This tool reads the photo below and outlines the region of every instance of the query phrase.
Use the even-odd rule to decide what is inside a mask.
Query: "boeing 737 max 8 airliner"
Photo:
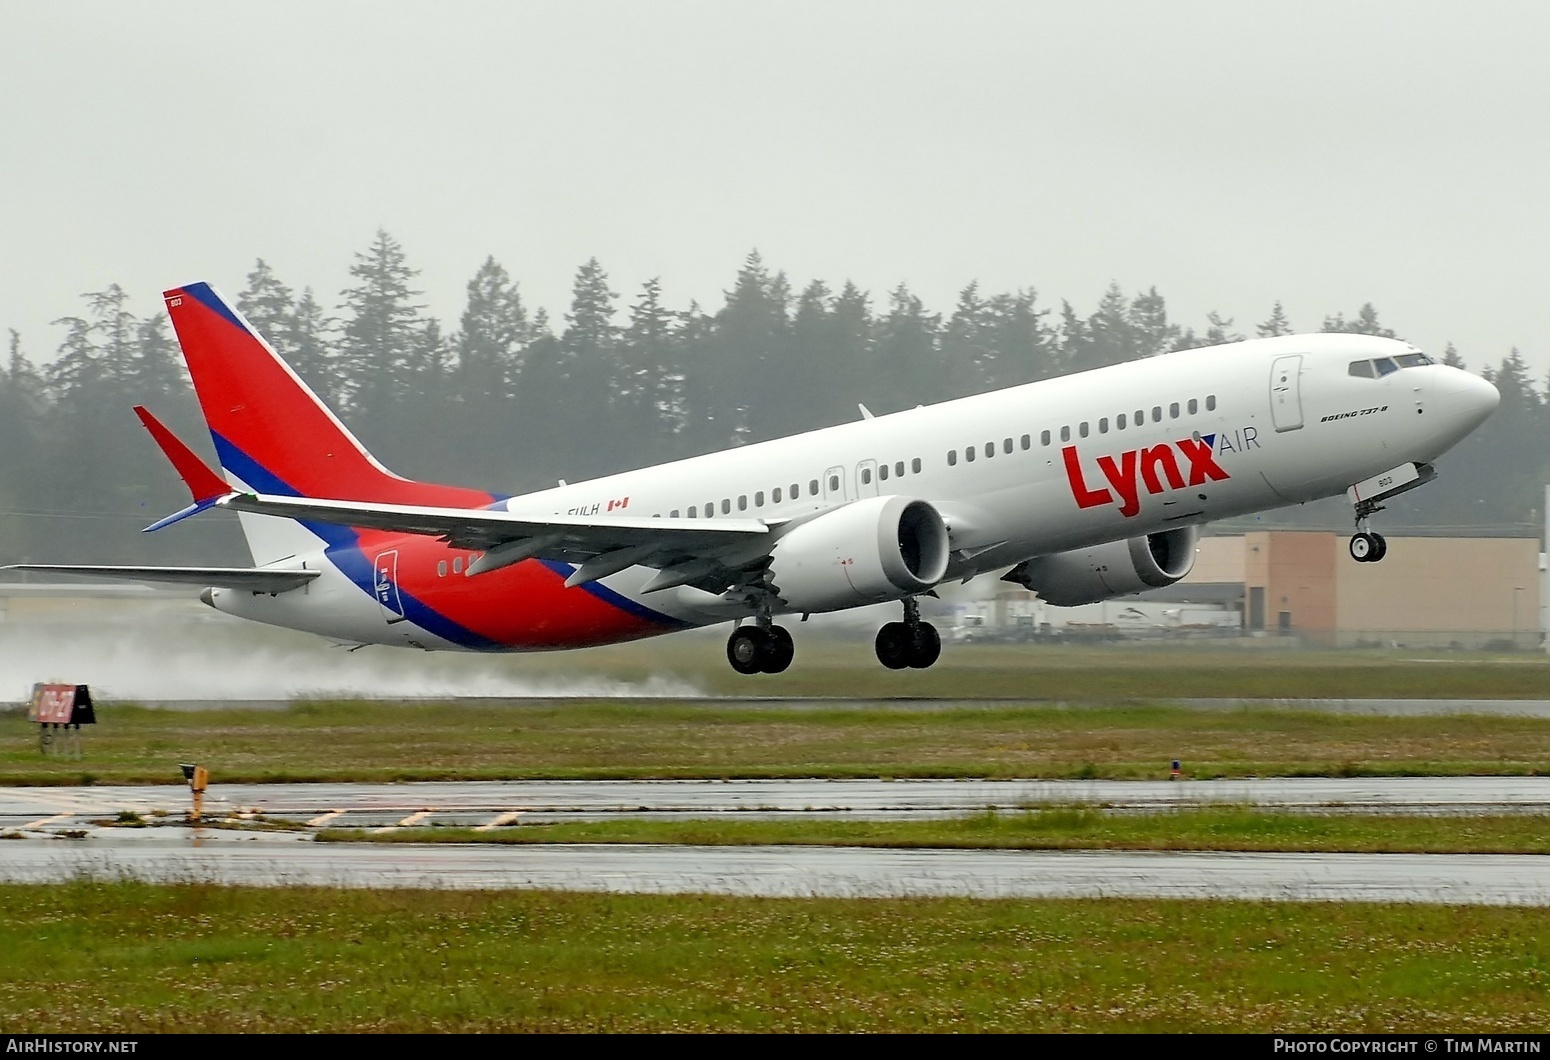
[[[1354,504],[1353,560],[1380,561],[1387,546],[1366,524],[1385,499],[1434,478],[1433,461],[1489,417],[1500,399],[1491,384],[1396,340],[1339,334],[1285,336],[1175,353],[943,403],[515,497],[402,479],[383,468],[235,310],[206,283],[167,291],[165,299],[225,477],[218,475],[144,409],[136,410],[193,494],[191,506],[147,528],[154,530],[214,506],[236,510],[253,557],[253,568],[20,565],[16,568],[203,585],[205,602],[231,615],[320,634],[341,643],[475,651],[533,651],[599,645],[733,620],[727,658],[742,673],[779,672],[793,661],[792,639],[774,618],[896,601],[904,613],[876,636],[877,657],[888,668],[931,666],[941,643],[915,602],[939,584],[997,572],[1057,605],[1086,603],[1168,585],[1190,572],[1202,523],[1345,493]]]

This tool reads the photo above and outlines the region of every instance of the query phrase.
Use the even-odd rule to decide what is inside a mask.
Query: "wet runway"
[[[23,839],[0,843],[0,879],[21,882],[59,881],[86,875],[171,882],[206,881],[232,884],[479,889],[532,888],[641,893],[711,893],[758,896],[1091,897],[1215,898],[1550,905],[1550,858],[1518,855],[1396,855],[902,850],[804,847],[765,847],[388,845],[319,843],[302,834],[209,832],[198,839],[188,830],[124,830],[112,846],[89,839]]]
[[[1317,813],[1550,813],[1550,778],[1309,778],[1189,782],[860,780],[229,785],[215,787],[206,800],[207,820],[283,822],[311,826],[294,832],[191,828],[181,822],[191,796],[181,787],[0,788],[0,880],[41,882],[88,875],[271,885],[317,884],[365,887],[546,888],[655,893],[691,892],[757,895],[1049,897],[1108,896],[1400,901],[1550,905],[1550,857],[1526,855],[1400,855],[900,850],[804,847],[680,847],[649,845],[338,844],[313,841],[318,828],[348,825],[386,831],[417,825],[465,825],[492,830],[528,822],[622,816],[832,816],[859,819],[935,817],[1045,805],[1093,805],[1140,813],[1211,804],[1254,805]],[[137,814],[162,827],[111,827],[120,814]]]
[[[548,781],[375,784],[216,784],[206,796],[206,819],[262,819],[320,827],[390,828],[426,825],[498,828],[516,823],[617,817],[748,816],[830,816],[864,820],[939,817],[1047,806],[1088,805],[1138,813],[1210,805],[1245,805],[1319,813],[1467,814],[1474,813],[1550,814],[1550,777],[1270,778],[1201,781],[767,780],[693,781]],[[190,806],[190,792],[183,786],[97,786],[91,787],[0,788],[0,832],[78,828],[125,813],[183,815]]]

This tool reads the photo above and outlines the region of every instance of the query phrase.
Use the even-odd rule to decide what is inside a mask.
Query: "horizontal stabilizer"
[[[276,594],[300,587],[317,578],[321,572],[314,570],[277,570],[252,568],[78,565],[18,564],[5,566],[0,569],[63,574],[89,577],[225,588],[262,593]]]

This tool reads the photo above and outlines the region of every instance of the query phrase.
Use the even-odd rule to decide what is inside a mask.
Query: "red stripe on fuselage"
[[[678,628],[634,615],[581,588],[564,588],[564,577],[534,559],[472,577],[452,571],[453,560],[461,559],[463,568],[479,553],[454,549],[438,541],[419,536],[360,531],[360,546],[369,562],[389,549],[398,551],[397,578],[398,589],[473,633],[515,650],[544,650],[588,647],[652,636]],[[438,575],[439,563],[446,563],[446,575]]]

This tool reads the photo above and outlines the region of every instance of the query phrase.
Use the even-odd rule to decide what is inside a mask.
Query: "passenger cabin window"
[[[1206,407],[1207,411],[1214,411],[1216,407],[1216,399],[1214,395],[1208,395],[1206,402]]]
[[[1041,445],[1046,446],[1051,445],[1051,433],[1048,429],[1041,432],[1040,439]]]
[[[790,497],[793,501],[800,497],[800,490],[798,482],[790,485]]]
[[[912,462],[912,471],[917,474],[921,472],[922,468],[922,462],[920,458],[914,458]]]
[[[437,567],[437,574],[441,577],[445,577],[448,570],[448,566],[447,561],[443,560],[438,562]]]
[[[1180,413],[1180,408],[1179,404],[1175,402],[1170,404],[1169,409],[1169,414],[1170,418],[1175,419],[1179,417]]]
[[[1089,425],[1087,421],[1082,421],[1079,425],[1079,436],[1086,439],[1089,435]]]
[[[819,482],[816,478],[810,481],[808,490],[809,494],[816,496],[819,491]]]
[[[1190,399],[1187,404],[1187,410],[1190,415],[1194,415],[1197,414],[1198,408],[1198,403],[1197,399]]]
[[[1069,426],[1063,426],[1060,431],[1060,437],[1062,442],[1070,442],[1071,432]]]
[[[1116,430],[1126,430],[1127,420],[1126,414],[1117,414],[1116,421]]]
[[[1162,410],[1161,406],[1155,406],[1152,410],[1152,420],[1154,423],[1161,422],[1162,416]]]
[[[453,573],[462,573],[463,563],[462,557],[454,557],[452,564]]]
[[[957,450],[952,450],[947,453],[947,462],[949,466],[956,466],[957,462]]]
[[[976,449],[972,446],[965,449],[965,457],[967,461],[971,462],[975,460],[976,456]]]
[[[898,461],[895,465],[895,473],[897,477],[903,477],[905,474],[905,463],[902,461]],[[918,469],[918,460],[917,463],[917,471]]]
[[[1023,434],[1020,439],[1020,446],[1022,450],[1026,451],[1031,448],[1031,436],[1028,434]]]
[[[878,476],[881,481],[886,481],[890,475],[890,467],[885,463],[879,466],[878,471]]]
[[[872,473],[870,468],[863,468],[861,474],[861,481],[863,485],[867,485],[871,483],[872,479]],[[831,483],[835,482],[831,476]],[[831,489],[835,488],[832,484]]]
[[[1010,437],[1006,437],[1003,442],[1003,449],[1004,453],[1009,454],[1013,452],[1014,448],[1014,440]]]
[[[764,506],[765,500],[765,494],[761,491],[757,491],[754,496],[754,503],[756,507],[760,507]]]
[[[782,497],[782,492],[781,488],[777,487],[772,490],[771,499],[773,504],[777,504],[781,503]]]
[[[697,518],[698,512],[697,507],[690,507],[687,511],[687,516],[692,519]]]
[[[669,513],[671,518],[680,518],[680,510],[673,510]]]
[[[1138,427],[1142,426],[1145,422],[1145,417],[1144,410],[1138,410],[1134,414],[1134,424]]]
[[[740,495],[737,502],[738,510],[741,511],[745,511],[748,506],[748,499],[746,495]]]
[[[984,448],[986,457],[991,459],[995,454],[996,448],[994,442],[986,442]]]
[[[704,505],[704,514],[707,519],[713,517],[714,511],[714,502],[709,502]]]
[[[1098,428],[1100,434],[1104,434],[1108,433],[1109,427],[1109,421],[1107,417],[1104,417],[1099,419]]]

